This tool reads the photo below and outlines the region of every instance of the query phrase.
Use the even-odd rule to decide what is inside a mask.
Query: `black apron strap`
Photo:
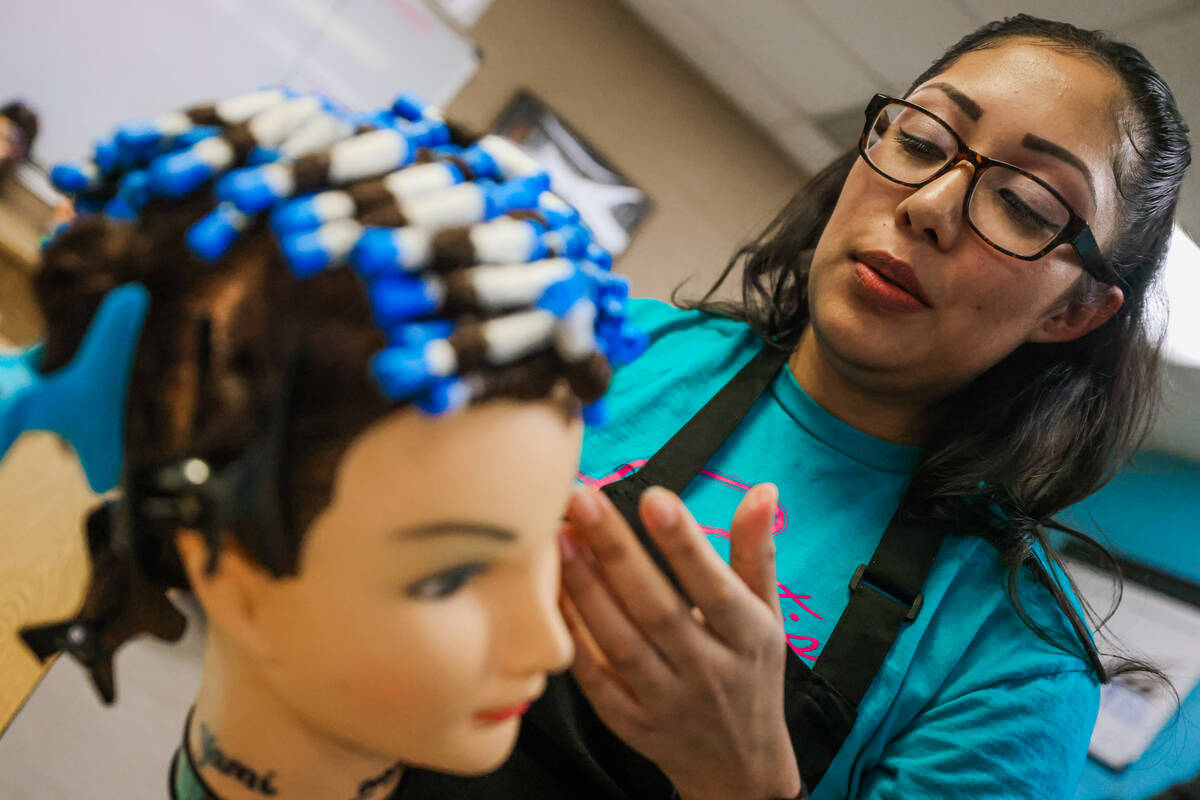
[[[908,514],[909,502],[902,501],[868,564],[859,565],[849,584],[851,595],[849,603],[822,651],[813,671],[836,686],[846,699],[857,706],[864,696],[903,625],[915,619],[923,604],[922,587],[944,537],[943,529],[927,522],[913,521]]]
[[[775,346],[764,344],[760,351],[686,423],[636,473],[607,485],[602,489],[629,523],[644,548],[681,595],[687,597],[674,572],[642,524],[637,509],[642,491],[657,484],[679,495],[737,426],[786,362],[791,352],[792,339],[788,339]]]

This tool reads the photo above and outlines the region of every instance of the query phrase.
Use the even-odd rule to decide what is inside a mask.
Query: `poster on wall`
[[[652,208],[650,199],[534,95],[523,90],[511,101],[493,126],[494,131],[515,141],[547,167],[554,191],[577,209],[599,244],[616,256],[627,248],[631,238]]]
[[[1200,587],[1144,567],[1122,561],[1125,580],[1121,603],[1096,643],[1102,652],[1116,650],[1152,663],[1164,672],[1182,700],[1200,684]],[[1089,748],[1089,756],[1113,770],[1121,770],[1137,761],[1175,716],[1175,695],[1150,676],[1137,673],[1118,677],[1101,688],[1100,710]],[[1064,550],[1070,573],[1081,594],[1099,614],[1111,608],[1114,586],[1109,572],[1099,570],[1095,555],[1081,547],[1071,546]]]

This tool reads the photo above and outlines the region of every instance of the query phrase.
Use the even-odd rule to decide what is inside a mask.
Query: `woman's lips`
[[[532,700],[528,700],[506,707],[478,712],[475,718],[488,722],[500,722],[514,717],[518,717],[524,714],[531,704]]]
[[[866,296],[877,304],[893,310],[908,312],[926,310],[930,308],[919,282],[907,263],[893,257],[884,251],[866,251],[854,254],[856,283]]]

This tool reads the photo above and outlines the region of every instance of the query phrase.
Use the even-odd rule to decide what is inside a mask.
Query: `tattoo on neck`
[[[399,774],[402,768],[401,764],[398,763],[391,766],[379,775],[361,782],[358,788],[358,794],[351,800],[370,800],[376,789],[386,785]]]
[[[272,770],[260,776],[257,772],[236,759],[231,758],[219,748],[214,735],[205,722],[200,722],[201,742],[201,753],[196,765],[198,771],[211,764],[217,771],[233,778],[251,790],[267,796],[274,796],[279,793],[273,782],[276,773]]]

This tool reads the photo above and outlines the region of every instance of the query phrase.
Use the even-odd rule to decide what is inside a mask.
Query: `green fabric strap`
[[[209,793],[191,767],[190,760],[183,752],[181,746],[176,752],[172,762],[170,786],[171,792],[171,800],[219,800]]]

